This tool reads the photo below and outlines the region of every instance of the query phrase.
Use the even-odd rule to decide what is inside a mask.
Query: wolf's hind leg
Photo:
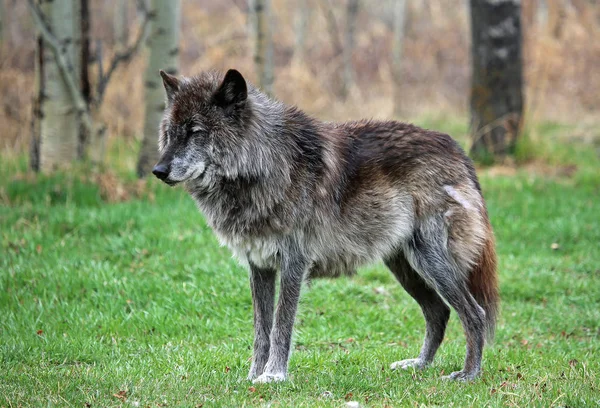
[[[443,339],[450,312],[449,308],[435,291],[425,282],[421,276],[414,271],[407,261],[403,253],[399,252],[396,255],[385,261],[386,264],[407,292],[417,301],[421,308],[426,321],[426,335],[419,356],[413,359],[402,360],[392,363],[391,369],[424,368],[432,362],[437,351]]]
[[[270,346],[270,333],[272,328],[275,291],[276,272],[274,269],[260,268],[250,263],[250,283],[253,301],[254,317],[254,328],[255,332],[253,357],[251,367],[247,378],[251,380],[262,374],[268,359]]]
[[[461,270],[449,252],[447,245],[447,231],[442,219],[433,218],[418,227],[413,237],[404,247],[407,260],[412,267],[429,283],[434,287],[438,293],[458,314],[466,334],[467,348],[464,368],[460,371],[452,373],[445,378],[463,380],[469,380],[475,378],[480,372],[485,335],[485,313],[482,307],[478,305],[468,288],[468,271]]]

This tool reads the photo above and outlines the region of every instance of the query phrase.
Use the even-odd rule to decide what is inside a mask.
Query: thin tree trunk
[[[1,51],[4,45],[5,35],[5,21],[6,17],[5,14],[4,4],[3,0],[0,0],[0,51]]]
[[[394,116],[399,117],[402,112],[402,94],[401,90],[402,78],[402,60],[405,26],[406,0],[395,0],[394,7],[394,23],[393,21],[394,35],[392,49],[392,72],[394,80]]]
[[[296,62],[304,60],[307,27],[311,16],[312,8],[308,5],[308,0],[299,0],[296,2],[295,19],[294,23],[295,27],[295,36],[294,53],[293,58]]]
[[[487,160],[494,157],[501,157],[513,153],[521,126],[523,107],[523,92],[521,39],[520,0],[471,0],[472,54],[471,122],[471,135],[473,143],[471,150],[472,155],[479,160]]]
[[[79,77],[81,92],[88,108],[91,103],[91,87],[89,74],[90,52],[90,19],[89,0],[78,0],[80,6],[77,8],[79,24],[75,26],[80,28],[80,34],[77,42],[78,48],[77,50],[79,55],[78,62]],[[91,136],[82,122],[80,126],[78,149],[78,158],[83,159],[85,155]]]
[[[348,96],[350,89],[354,83],[354,71],[352,57],[355,45],[356,20],[359,7],[359,0],[347,0],[346,21],[346,28],[344,34],[344,46],[342,51],[343,69],[343,75],[341,93],[342,98],[346,98]]]
[[[67,83],[61,72],[54,54],[50,47],[44,44],[43,51],[43,75],[44,91],[40,111],[44,113],[41,118],[40,143],[40,171],[47,172],[62,166],[71,164],[77,157],[80,121],[76,106]],[[66,51],[66,55],[70,57],[71,65],[67,67],[70,74],[75,76],[73,62],[78,59],[75,53],[74,38],[76,31],[74,13],[76,0],[58,0],[53,1],[42,1],[40,5],[52,32]]]
[[[254,16],[256,24],[256,42],[254,58],[255,66],[258,78],[258,85],[262,90],[268,94],[272,94],[274,77],[273,66],[273,53],[272,26],[270,8],[270,0],[253,0],[254,12]]]
[[[334,55],[337,56],[342,53],[344,47],[341,42],[341,36],[340,32],[331,0],[325,0],[320,2],[327,24],[327,29],[330,36],[333,49]]]
[[[115,6],[113,22],[114,27],[115,43],[116,49],[121,50],[125,49],[127,47],[129,40],[129,9],[128,5],[130,2],[130,0],[117,0]]]
[[[36,172],[40,172],[40,150],[41,128],[41,121],[43,116],[42,105],[44,97],[44,44],[40,35],[36,35],[36,45],[34,63],[34,91],[32,107],[31,129],[30,152],[30,159],[29,163],[32,170]]]
[[[173,75],[177,75],[179,71],[179,42],[180,20],[180,0],[152,0],[151,5],[152,16],[151,31],[148,40],[149,56],[145,73],[145,107],[144,132],[140,154],[137,166],[137,173],[140,178],[149,174],[158,157],[158,132],[164,109],[166,100],[159,72],[160,68]]]

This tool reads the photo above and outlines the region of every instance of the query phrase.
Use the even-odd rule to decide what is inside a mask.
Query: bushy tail
[[[471,271],[469,282],[469,287],[471,292],[475,299],[484,310],[486,314],[486,330],[488,343],[492,341],[495,333],[496,322],[499,310],[499,295],[497,273],[497,262],[495,248],[494,238],[491,226],[488,220],[487,231],[487,238],[482,252],[479,261]]]

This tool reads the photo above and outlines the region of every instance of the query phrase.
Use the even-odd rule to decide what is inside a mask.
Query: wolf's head
[[[216,72],[208,72],[192,78],[178,78],[160,70],[167,96],[167,103],[163,119],[160,126],[159,143],[160,158],[153,170],[154,175],[169,185],[173,185],[182,182],[202,179],[208,173],[218,172],[224,161],[235,152],[240,153],[247,127],[252,115],[252,110],[249,106],[247,85],[241,74],[235,70],[229,70],[224,76]]]

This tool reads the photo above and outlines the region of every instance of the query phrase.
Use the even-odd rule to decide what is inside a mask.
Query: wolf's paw
[[[283,373],[264,373],[260,375],[260,376],[253,380],[253,383],[256,384],[268,383],[285,381],[287,376]]]
[[[444,380],[460,381],[465,382],[473,380],[478,376],[478,372],[477,371],[469,372],[465,372],[464,370],[460,370],[462,371],[453,372],[449,375],[440,377]]]
[[[395,362],[391,364],[390,368],[393,370],[401,369],[406,370],[410,368],[422,369],[426,367],[427,363],[421,359],[420,358],[417,358],[413,359],[407,359]]]

